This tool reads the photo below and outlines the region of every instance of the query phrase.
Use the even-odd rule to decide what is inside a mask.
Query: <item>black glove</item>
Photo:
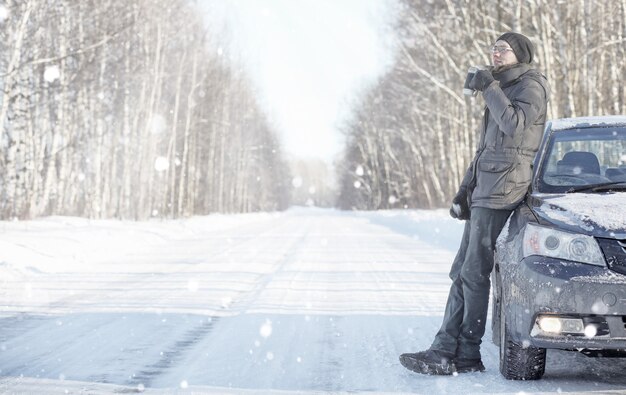
[[[472,79],[469,83],[469,88],[479,91],[484,91],[489,85],[495,81],[490,71],[486,70],[478,70]]]
[[[452,206],[450,209],[450,214],[453,218],[461,220],[470,220],[470,210],[468,202],[467,190],[463,187],[455,196],[452,201]]]

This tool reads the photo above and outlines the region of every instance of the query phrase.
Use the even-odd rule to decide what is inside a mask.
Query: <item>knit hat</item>
[[[526,63],[530,64],[532,62],[534,55],[534,47],[530,40],[525,36],[521,34],[512,32],[508,32],[501,35],[496,41],[501,40],[507,42],[511,47],[519,62],[522,63]]]

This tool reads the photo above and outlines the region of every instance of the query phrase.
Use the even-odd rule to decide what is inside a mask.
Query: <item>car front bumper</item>
[[[505,275],[502,276],[507,315],[507,326],[513,339],[519,343],[535,347],[576,350],[588,349],[595,350],[626,350],[626,275],[613,272],[607,268],[537,256],[532,256],[523,259],[519,264],[511,264],[501,267]],[[536,322],[539,315],[584,319],[586,323],[592,322],[599,329],[597,335],[587,336],[582,334],[548,333],[542,330]]]

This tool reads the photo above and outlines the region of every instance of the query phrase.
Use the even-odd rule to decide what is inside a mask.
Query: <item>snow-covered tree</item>
[[[367,209],[406,207],[443,207],[448,205],[460,182],[477,144],[477,128],[483,109],[480,98],[469,98],[462,95],[462,87],[469,65],[490,64],[490,47],[499,34],[508,31],[521,31],[535,43],[537,53],[535,65],[547,75],[553,89],[548,113],[551,118],[591,115],[626,114],[626,93],[622,79],[626,72],[626,5],[625,1],[591,0],[556,2],[546,0],[518,1],[510,0],[456,1],[436,2],[423,0],[402,0],[396,28],[398,36],[395,66],[357,104],[354,118],[344,129],[347,144],[344,159],[338,169],[341,188],[338,202],[340,207]],[[357,168],[363,168],[363,175],[356,172]]]
[[[192,0],[85,1],[57,0],[10,0],[4,3],[0,28],[2,56],[0,60],[0,172],[0,218],[61,214],[101,217],[142,218],[155,215],[172,217],[213,212],[232,212],[281,209],[287,206],[289,176],[274,130],[261,111],[246,76],[236,71],[203,24],[202,14]]]

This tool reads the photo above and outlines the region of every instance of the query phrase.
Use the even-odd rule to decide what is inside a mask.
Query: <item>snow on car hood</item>
[[[593,235],[598,237],[621,238],[626,237],[626,192],[612,192],[610,193],[589,193],[551,194],[533,194],[534,201],[533,210],[541,219],[565,229],[576,232]]]

